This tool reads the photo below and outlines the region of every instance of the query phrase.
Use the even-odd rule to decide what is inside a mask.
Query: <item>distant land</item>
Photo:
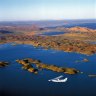
[[[77,52],[89,55],[89,54],[93,54],[96,53],[96,45],[93,45],[94,42],[96,42],[96,22],[95,22],[96,20],[66,20],[64,21],[33,21],[11,22],[1,22],[0,29],[1,36],[0,37],[0,42],[14,42],[31,44],[35,46],[41,46],[47,48],[53,48],[53,49],[66,51],[73,52]],[[54,34],[54,36],[45,36],[42,34]],[[57,36],[56,33],[56,32],[58,32]],[[37,38],[36,40],[34,39]],[[50,44],[49,42],[50,40]]]

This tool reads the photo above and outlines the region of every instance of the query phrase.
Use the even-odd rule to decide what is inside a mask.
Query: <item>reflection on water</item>
[[[0,48],[0,61],[6,61],[10,62],[10,64],[9,66],[4,68],[0,68],[0,96],[85,96],[96,96],[96,91],[95,93],[96,87],[96,78],[90,78],[89,79],[88,74],[96,74],[96,54],[91,56],[82,55],[82,54],[73,53],[69,53],[60,51],[52,50],[45,50],[41,48],[34,48],[33,46],[29,45],[21,45],[13,46],[10,44],[2,44]],[[21,69],[21,65],[16,62],[15,60],[17,59],[21,59],[24,58],[29,58],[38,59],[45,63],[49,64],[53,64],[58,66],[67,67],[73,67],[78,69],[79,70],[84,72],[84,74],[72,75],[65,74],[61,73],[58,73],[46,70],[39,71],[39,74],[36,75],[25,70],[23,70]],[[68,80],[66,83],[58,83],[48,82],[49,79],[52,78],[60,76],[61,75],[63,75],[65,79],[67,76]],[[89,62],[78,62],[77,64],[76,60],[82,61],[84,58],[88,58],[89,60]]]

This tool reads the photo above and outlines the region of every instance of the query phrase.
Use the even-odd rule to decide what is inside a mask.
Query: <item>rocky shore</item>
[[[31,58],[25,58],[27,59],[16,60],[18,63],[23,65],[23,67],[22,68],[30,72],[32,72],[36,74],[37,74],[39,69],[43,69],[50,70],[56,72],[60,72],[68,74],[76,74],[80,72],[76,69],[75,68],[71,68],[59,67],[58,66],[45,64],[43,63],[39,60],[35,60]],[[32,66],[33,64],[36,65],[36,68],[35,68]]]
[[[0,67],[4,67],[8,66],[9,63],[7,62],[2,62],[4,61],[0,62]]]
[[[50,49],[61,50],[67,52],[73,52],[89,55],[91,55],[96,53],[96,44],[90,44],[82,41],[76,40],[72,40],[66,39],[61,36],[56,37],[58,36],[51,37],[49,36],[44,37],[40,36],[35,36],[37,37],[30,38],[33,40],[25,40],[17,41],[19,40],[15,41],[13,41],[19,44],[29,44],[34,46],[37,47],[41,46],[42,47],[45,49],[49,49],[52,48]]]

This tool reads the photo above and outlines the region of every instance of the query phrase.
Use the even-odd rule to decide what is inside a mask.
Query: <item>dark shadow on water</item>
[[[0,96],[16,96],[14,95],[8,91],[6,90],[0,90]]]

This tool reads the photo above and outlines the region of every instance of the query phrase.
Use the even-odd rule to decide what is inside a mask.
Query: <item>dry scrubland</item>
[[[84,27],[79,27],[75,26],[77,27],[68,28],[58,27],[53,29],[47,28],[40,28],[36,26],[32,26],[31,28],[29,27],[18,27],[14,26],[16,27],[3,27],[5,28],[0,27],[3,30],[7,30],[7,33],[9,30],[9,33],[3,34],[3,32],[0,33],[1,35],[0,40],[0,44],[4,43],[13,42],[21,44],[31,44],[36,47],[41,46],[46,49],[52,48],[53,49],[60,50],[68,52],[74,52],[90,55],[96,53],[96,44],[93,44],[94,42],[96,43],[96,30],[91,29]],[[65,33],[61,35],[51,36],[38,36],[38,34],[45,32],[51,32],[54,31],[58,31],[56,32],[64,31]],[[11,30],[11,34],[10,32]]]

